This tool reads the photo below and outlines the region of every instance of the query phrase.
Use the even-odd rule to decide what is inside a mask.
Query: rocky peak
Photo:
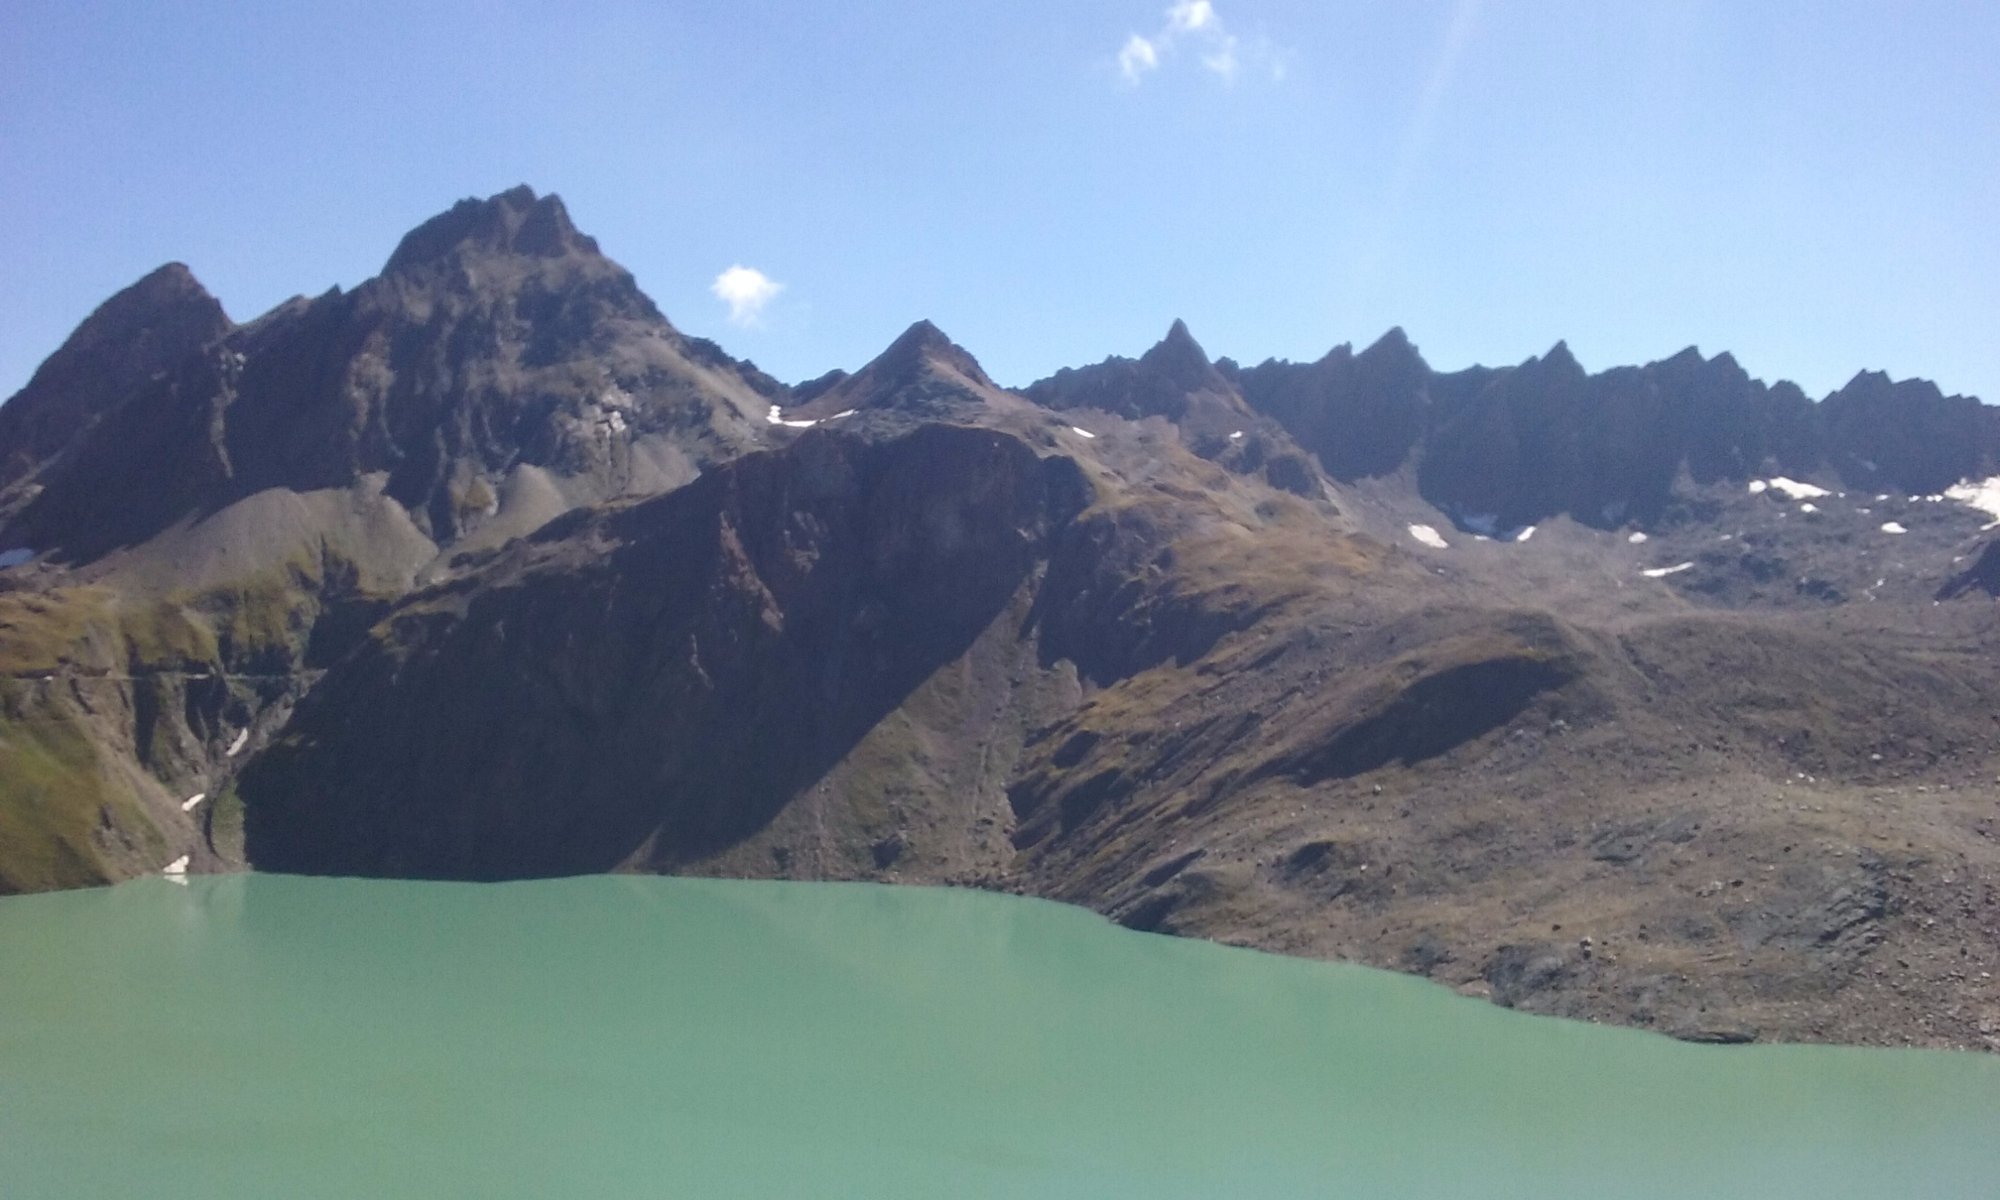
[[[207,292],[183,263],[169,262],[148,274],[102,303],[41,366],[24,389],[0,408],[0,488],[23,478],[155,376],[230,330],[232,325],[219,302]]]
[[[2000,431],[1989,412],[1973,397],[1946,394],[1933,382],[1921,379],[1894,380],[1881,371],[1863,371],[1818,405],[1828,450],[1843,477],[1863,486],[1889,487],[1915,494],[1936,493],[1964,478],[1982,478],[2000,469]]]
[[[921,406],[928,402],[978,400],[998,390],[971,354],[955,343],[929,320],[919,320],[898,337],[889,347],[859,371],[827,387],[813,403],[813,411],[822,415],[849,409]]]
[[[467,253],[507,254],[550,259],[574,253],[599,254],[595,240],[577,231],[558,195],[539,196],[525,184],[483,200],[467,198],[412,230],[401,241],[383,269],[385,274],[404,272]]]
[[[1206,427],[1220,424],[1222,433],[1242,428],[1249,415],[1232,379],[1240,370],[1227,375],[1215,366],[1181,320],[1174,321],[1164,338],[1135,360],[1117,355],[1091,366],[1065,369],[1028,387],[1025,392],[1034,402],[1055,410],[1097,409],[1131,419],[1159,416],[1183,426],[1183,433],[1215,433]],[[1202,431],[1187,429],[1190,413],[1199,411]]]
[[[370,476],[387,475],[383,494],[406,510],[422,534],[445,546],[484,526],[495,537],[539,523],[566,505],[676,487],[712,462],[732,457],[760,442],[763,413],[783,387],[714,346],[676,332],[624,271],[573,226],[560,200],[521,187],[484,200],[464,200],[405,235],[383,274],[350,290],[288,304],[233,333],[210,356],[178,355],[174,374],[123,407],[54,472],[37,474],[44,489],[11,511],[0,496],[0,530],[77,562],[144,541],[191,511],[215,511],[271,488],[303,493],[355,487]],[[559,489],[520,493],[525,508],[507,508],[505,480],[524,467],[564,482]],[[175,290],[171,271],[148,290]],[[123,385],[113,391],[121,405],[138,387]]]
[[[1691,345],[1653,365],[1661,368],[1684,369],[1694,369],[1706,366],[1709,360],[1705,359],[1697,346]]]
[[[1187,391],[1224,386],[1205,352],[1192,336],[1184,321],[1176,318],[1164,338],[1138,360],[1142,370]]]
[[[1392,327],[1352,360],[1364,386],[1397,391],[1407,402],[1421,389],[1430,372],[1427,364],[1401,327]]]
[[[1538,359],[1530,359],[1523,367],[1538,366],[1544,371],[1558,375],[1582,378],[1587,374],[1568,346],[1565,340],[1560,340]]]
[[[1337,345],[1315,362],[1301,365],[1272,359],[1243,374],[1238,382],[1250,407],[1282,425],[1300,445],[1317,456],[1323,469],[1334,478],[1347,481],[1394,472],[1407,460],[1425,428],[1430,370],[1400,327],[1393,327],[1357,355],[1348,342]]]
[[[1376,360],[1397,360],[1420,359],[1419,352],[1402,327],[1392,326],[1364,350],[1359,357]]]
[[[898,336],[876,361],[882,363],[913,364],[931,356],[946,354],[959,349],[946,334],[928,319],[920,319]]]
[[[929,320],[919,320],[894,341],[870,366],[882,379],[902,381],[921,375],[941,372],[963,376],[983,386],[993,385],[972,355],[954,342]]]

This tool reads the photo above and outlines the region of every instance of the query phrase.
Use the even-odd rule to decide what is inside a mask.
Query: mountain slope
[[[672,329],[626,274],[574,229],[559,200],[520,188],[483,201],[466,201],[407,235],[380,275],[353,290],[288,303],[175,365],[73,448],[66,465],[0,534],[1,539],[83,563],[144,542],[182,519],[207,515],[268,488],[305,492],[356,487],[369,476],[438,545],[451,545],[489,525],[497,538],[525,531],[577,503],[664,490],[758,443],[764,406],[782,390],[773,380]]]
[[[204,290],[185,265],[170,262],[108,299],[44,362],[26,386],[0,408],[0,506],[0,514],[18,503],[11,495],[101,419],[116,410],[160,374],[233,328],[220,304]]]
[[[188,865],[489,879],[608,869],[969,884],[1088,904],[1130,926],[1411,970],[1501,1003],[1718,1040],[1773,1037],[2000,1047],[1999,631],[1992,612],[2000,427],[1978,402],[1865,373],[1822,403],[1697,351],[1592,375],[1561,345],[1518,366],[1435,373],[1400,331],[1308,364],[1214,362],[1179,321],[1156,347],[1007,391],[933,324],[918,321],[871,362],[790,389],[673,328],[551,198],[521,190],[458,205],[409,234],[376,279],[235,325],[173,270],[103,309],[1,415],[0,461],[22,464],[0,512],[0,562],[0,891],[77,885]]]

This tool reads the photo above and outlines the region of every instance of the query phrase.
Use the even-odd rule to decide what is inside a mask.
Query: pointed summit
[[[1214,366],[1182,320],[1176,319],[1164,337],[1136,360],[1117,355],[1089,367],[1065,369],[1024,389],[1032,401],[1052,410],[1096,409],[1134,420],[1155,416],[1182,425],[1184,435],[1222,437],[1245,426],[1250,416],[1233,384]],[[1200,418],[1189,423],[1191,412]]]
[[[920,319],[898,336],[878,359],[921,357],[933,353],[945,352],[958,349],[947,335],[928,319]]]
[[[134,340],[150,340],[177,357],[180,346],[193,341],[192,349],[232,327],[219,302],[203,287],[184,263],[169,261],[107,299],[82,322],[63,345],[37,372],[37,379],[69,355],[100,354],[133,348]]]
[[[1400,371],[1415,370],[1428,371],[1418,349],[1400,326],[1393,326],[1356,357],[1371,370],[1393,370]]]
[[[919,320],[893,341],[887,349],[853,375],[839,381],[810,404],[809,416],[826,416],[852,409],[902,407],[938,400],[985,400],[998,389],[973,357],[929,320]]]
[[[1162,377],[1176,386],[1189,391],[1226,385],[1220,378],[1202,347],[1196,342],[1184,321],[1176,318],[1165,337],[1138,359],[1141,369]]]
[[[379,475],[379,496],[404,510],[413,530],[440,547],[479,537],[497,544],[575,504],[668,488],[764,439],[761,417],[779,386],[714,346],[675,331],[624,270],[574,227],[560,199],[521,187],[481,200],[462,201],[404,236],[381,277],[283,306],[228,335],[209,352],[175,356],[165,379],[111,392],[116,407],[77,438],[75,452],[29,468],[39,489],[16,505],[0,494],[0,532],[77,563],[144,542],[192,512],[214,513],[272,488],[304,493],[353,487]],[[557,491],[506,499],[508,476],[529,466],[563,483]],[[194,294],[184,270],[168,269],[142,290]],[[116,356],[92,353],[85,364],[100,372]],[[228,324],[202,293],[215,323],[190,341]]]
[[[1416,348],[1410,340],[1402,326],[1392,326],[1363,351],[1364,355],[1397,356],[1417,354]]]
[[[157,375],[233,328],[221,305],[202,286],[183,263],[170,262],[145,275],[101,304],[41,366],[21,392],[0,408],[0,488],[26,476],[109,410],[123,403]]]
[[[882,378],[904,381],[927,372],[960,375],[981,386],[992,387],[991,381],[971,354],[955,343],[933,323],[926,319],[916,322],[893,342],[862,374],[877,370]]]
[[[483,200],[468,198],[418,226],[403,238],[383,269],[385,274],[404,271],[444,259],[456,252],[483,252],[547,258],[573,253],[598,254],[597,242],[576,230],[560,198],[553,193],[538,198],[532,188],[522,185]]]

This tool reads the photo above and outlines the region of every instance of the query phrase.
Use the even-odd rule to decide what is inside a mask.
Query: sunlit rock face
[[[1435,372],[1401,331],[1303,363],[1214,360],[1179,321],[1153,347],[1009,390],[933,323],[918,320],[870,361],[791,387],[674,328],[553,199],[524,188],[457,205],[408,235],[376,278],[233,325],[182,268],[168,267],[103,306],[0,413],[0,892],[244,868],[490,879],[608,869],[976,885],[1083,903],[1131,926],[1407,969],[1519,1007],[1711,1037],[1771,1036],[1983,1045],[2000,856],[1988,850],[2000,675],[1992,539],[2000,504],[1991,409],[1867,373],[1822,403],[1700,352],[1591,373],[1562,344],[1519,365]],[[1876,987],[1887,955],[1907,987]]]

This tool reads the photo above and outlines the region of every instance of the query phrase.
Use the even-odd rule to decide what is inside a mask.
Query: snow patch
[[[169,876],[186,875],[191,856],[182,855],[162,868],[162,873]]]
[[[1764,480],[1751,480],[1748,484],[1748,494],[1755,495],[1761,494],[1767,490],[1769,485]]]
[[[1515,543],[1525,543],[1532,537],[1538,527],[1534,525],[1524,526],[1512,539]]]
[[[1670,567],[1646,569],[1641,572],[1645,577],[1657,579],[1673,575],[1693,568],[1695,564],[1691,560]]]
[[[1099,435],[1079,427],[1071,426],[1070,431],[1086,439],[1094,439]]]
[[[1634,545],[1643,544],[1649,540],[1648,535],[1643,532],[1634,531],[1627,539],[1628,543]]]
[[[1241,440],[1244,436],[1244,431],[1238,430],[1228,434],[1229,440]]]
[[[830,421],[843,419],[855,415],[858,410],[854,409],[847,409],[833,415],[825,419]]]
[[[235,738],[225,752],[226,757],[233,757],[240,753],[247,743],[250,735],[249,728],[244,728]]]
[[[1881,532],[1893,534],[1903,534],[1908,532],[1906,528],[1898,522],[1892,521],[1881,524]]]
[[[782,409],[780,405],[772,404],[767,414],[767,422],[772,425],[782,426],[790,428],[810,428],[819,423],[816,419],[790,420],[782,418]]]
[[[198,793],[185,800],[181,805],[182,812],[190,812],[199,804],[206,799],[206,793]]]
[[[1829,490],[1781,476],[1768,480],[1768,486],[1794,500],[1807,500],[1827,497],[1831,494]]]
[[[2000,475],[1979,481],[1965,480],[1946,490],[1945,495],[1951,499],[1969,507],[1986,513],[1993,518],[2000,519]],[[4,564],[4,556],[0,556],[0,564]]]
[[[0,569],[15,567],[29,562],[34,556],[34,551],[29,548],[15,548],[0,553]]]
[[[1808,502],[1804,503],[1799,506],[1799,511],[1804,514],[1815,514],[1820,511],[1817,506]]]
[[[1413,524],[1407,527],[1410,535],[1421,544],[1437,549],[1448,549],[1448,543],[1433,526],[1425,524]]]

